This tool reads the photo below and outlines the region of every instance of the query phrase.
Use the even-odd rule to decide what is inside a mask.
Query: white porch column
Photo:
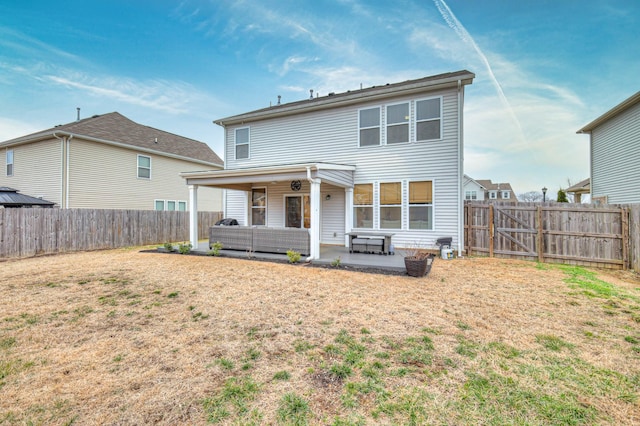
[[[352,231],[353,227],[353,187],[345,188],[345,238],[344,239],[345,247],[349,247],[349,236],[346,234]]]
[[[309,230],[310,234],[310,258],[313,260],[320,258],[320,188],[321,179],[309,179],[310,183],[310,198],[311,216],[310,214],[311,225]]]
[[[189,185],[189,201],[190,211],[189,209],[190,242],[195,250],[198,245],[198,217],[197,194],[198,185]]]

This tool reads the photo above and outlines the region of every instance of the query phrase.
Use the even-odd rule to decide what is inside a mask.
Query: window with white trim
[[[235,159],[249,159],[250,135],[249,127],[235,129]]]
[[[409,143],[409,103],[404,103],[400,104],[388,105],[386,108],[386,144]]]
[[[465,199],[468,200],[477,200],[477,191],[473,190],[468,190],[470,191],[465,191]]]
[[[154,209],[157,211],[163,211],[165,208],[165,201],[163,200],[155,200],[154,203]]]
[[[502,199],[510,199],[510,191],[502,191],[501,196]]]
[[[359,110],[359,147],[372,146],[376,146],[380,145],[380,107],[375,107],[373,108],[363,109]]]
[[[489,198],[492,199],[497,199],[497,191],[489,191]]]
[[[391,183],[380,183],[379,196],[380,194],[380,205],[379,209],[380,225],[381,229],[402,229],[402,186],[401,182],[393,182]]]
[[[137,178],[151,179],[151,158],[147,156],[139,155],[137,157]]]
[[[370,184],[355,184],[353,194],[354,198],[353,202],[354,208],[354,222],[356,228],[373,228],[373,184],[369,183]]]
[[[176,209],[176,201],[170,200],[169,199],[166,203],[166,210],[169,211],[175,211]]]
[[[266,225],[267,196],[266,192],[266,188],[252,188],[252,203],[251,208],[252,220],[251,225],[259,225],[263,226]]]
[[[178,201],[178,211],[186,211],[187,209],[187,205],[186,201]]]
[[[441,97],[416,101],[415,137],[416,141],[441,140],[442,128],[441,104],[442,98]]]
[[[6,152],[6,176],[13,176],[14,170],[14,156],[13,149],[7,149]]]
[[[431,230],[434,228],[433,219],[433,181],[413,181],[409,183],[409,229]]]

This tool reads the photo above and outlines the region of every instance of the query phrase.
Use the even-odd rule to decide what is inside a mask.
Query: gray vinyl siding
[[[637,163],[640,158],[640,103],[632,107],[609,120],[593,130],[591,136],[591,158],[592,164],[591,189],[593,197],[607,196],[607,203],[614,204],[640,203],[640,168]]]
[[[62,152],[61,141],[52,140],[14,146],[9,148],[14,151],[14,161],[13,176],[6,176],[6,149],[0,149],[2,168],[0,175],[0,186],[7,186],[18,190],[23,194],[36,197],[41,197],[46,200],[56,203],[56,207],[60,207],[61,203],[62,174],[61,176]]]
[[[76,208],[154,210],[156,200],[185,201],[188,209],[189,192],[187,186],[178,173],[185,171],[201,170],[204,166],[166,157],[79,139],[72,139],[69,147],[70,168],[69,191],[69,208]],[[198,211],[218,211],[222,210],[221,199],[221,189],[203,188],[199,190]],[[139,154],[151,157],[151,179],[137,178],[137,158]]]
[[[287,164],[324,162],[356,166],[354,177],[355,183],[403,182],[404,188],[410,180],[432,180],[434,184],[434,229],[429,231],[397,230],[393,243],[400,247],[416,243],[431,247],[440,236],[453,236],[454,244],[458,244],[458,210],[462,197],[458,180],[459,167],[458,122],[458,96],[455,88],[411,97],[392,97],[385,100],[249,123],[241,126],[227,126],[225,135],[227,156],[225,163],[227,169],[245,168]],[[382,112],[382,140],[385,140],[384,114],[386,105],[410,101],[410,140],[415,140],[415,101],[442,96],[442,132],[440,140],[426,141],[367,147],[358,147],[358,110],[369,107],[380,107]],[[334,239],[333,232],[337,233],[335,241],[342,244],[340,233],[344,234],[344,218],[338,219],[336,211],[330,216],[323,210],[321,240]],[[250,157],[245,160],[234,160],[234,130],[239,127],[250,127]],[[275,210],[269,210],[269,222],[276,226]],[[403,209],[403,215],[408,215],[408,209]],[[325,187],[324,183],[321,188],[324,195]],[[378,207],[376,198],[374,212]],[[273,193],[269,192],[270,201]]]

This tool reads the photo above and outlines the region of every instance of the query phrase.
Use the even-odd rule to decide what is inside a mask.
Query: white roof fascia
[[[640,91],[639,91],[607,112],[586,125],[576,132],[578,134],[588,134],[592,132],[595,128],[629,108],[636,104],[640,102]]]

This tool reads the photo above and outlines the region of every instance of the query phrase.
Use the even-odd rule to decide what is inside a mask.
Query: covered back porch
[[[218,170],[199,172],[186,172],[181,174],[189,187],[190,241],[193,247],[198,247],[197,222],[198,188],[202,186],[224,188],[223,209],[226,217],[236,219],[240,225],[273,228],[296,228],[307,229],[309,233],[309,260],[319,260],[321,256],[321,244],[327,244],[348,247],[348,233],[352,231],[353,223],[353,194],[355,166],[339,164],[319,163],[296,164],[229,170]]]

